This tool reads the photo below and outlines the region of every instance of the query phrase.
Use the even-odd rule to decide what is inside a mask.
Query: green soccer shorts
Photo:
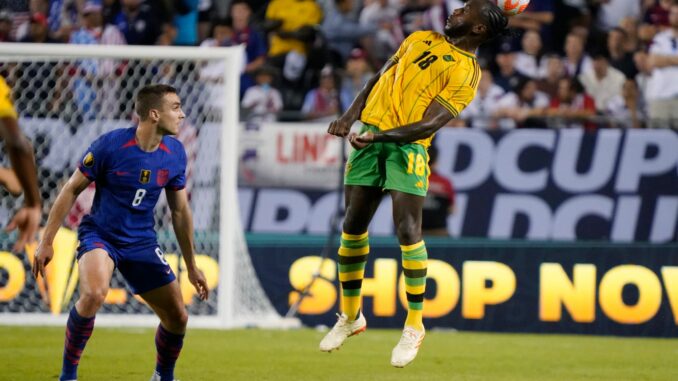
[[[420,196],[426,196],[430,171],[428,164],[428,154],[426,148],[420,144],[408,143],[383,143],[379,142],[370,144],[359,150],[352,150],[346,165],[344,185],[374,186]],[[372,131],[377,132],[379,128],[369,125],[363,125],[360,132]]]

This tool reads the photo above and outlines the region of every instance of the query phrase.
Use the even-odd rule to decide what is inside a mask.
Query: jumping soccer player
[[[41,217],[41,203],[37,180],[37,174],[32,145],[21,132],[18,123],[18,117],[11,100],[10,88],[0,75],[0,135],[3,139],[10,159],[13,171],[3,171],[3,175],[9,179],[2,179],[3,184],[6,180],[14,182],[18,181],[24,193],[24,205],[17,212],[6,227],[7,232],[19,228],[19,237],[12,250],[17,252],[23,249],[26,244],[34,241],[39,225]]]
[[[320,350],[329,352],[340,347],[345,339],[366,329],[366,321],[361,311],[361,288],[369,247],[367,229],[386,189],[391,195],[397,236],[401,246],[408,310],[402,337],[392,352],[391,365],[403,368],[415,358],[425,334],[422,318],[427,264],[427,253],[421,231],[422,206],[427,192],[429,172],[427,150],[434,133],[458,115],[474,98],[481,74],[474,52],[482,44],[507,31],[508,19],[491,0],[469,0],[464,7],[455,10],[446,23],[444,35],[431,31],[421,31],[411,34],[401,45],[398,51],[366,85],[346,112],[329,126],[328,133],[349,139],[354,148],[346,165],[345,184],[346,213],[339,252],[339,278],[342,290],[340,315],[336,324],[320,343]],[[360,135],[349,134],[351,125],[359,119],[363,124]]]
[[[138,126],[109,132],[95,140],[82,158],[74,173],[62,189],[50,211],[43,237],[37,250],[33,268],[34,277],[42,274],[53,255],[52,243],[63,220],[81,191],[94,181],[97,187],[91,213],[83,218],[78,230],[79,244],[77,255],[80,274],[80,297],[70,312],[66,329],[61,380],[77,380],[77,369],[82,352],[93,330],[95,315],[105,300],[114,269],[118,268],[135,294],[139,294],[161,319],[155,337],[157,361],[152,381],[173,381],[174,367],[182,346],[188,318],[177,280],[158,245],[154,225],[153,210],[164,188],[172,214],[173,225],[190,280],[203,301],[208,297],[208,288],[202,272],[196,267],[193,248],[193,222],[185,187],[186,154],[181,143],[170,135],[176,135],[185,117],[177,92],[173,87],[165,85],[150,85],[140,89],[137,94],[135,108],[140,120]]]

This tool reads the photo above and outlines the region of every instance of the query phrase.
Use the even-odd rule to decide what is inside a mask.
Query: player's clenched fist
[[[352,147],[359,150],[365,147],[369,144],[373,142],[374,138],[373,133],[369,132],[366,132],[360,135],[356,133],[349,133],[348,140]]]
[[[342,117],[330,123],[330,125],[328,129],[328,133],[335,136],[342,137],[346,137],[348,134],[353,123],[348,121]]]

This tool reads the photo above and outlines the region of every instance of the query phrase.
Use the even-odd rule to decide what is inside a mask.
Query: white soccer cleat
[[[151,381],[161,381],[161,376],[156,372],[155,371],[153,375],[150,380]],[[174,381],[180,381],[175,379]]]
[[[420,331],[408,326],[407,325],[404,329],[400,340],[393,350],[391,360],[391,365],[400,368],[404,367],[414,360],[418,352],[420,346],[425,336],[425,330]]]
[[[345,314],[337,314],[338,320],[333,327],[325,336],[320,343],[319,347],[321,351],[330,352],[339,348],[348,337],[358,334],[366,330],[367,327],[365,318],[361,312],[356,320],[351,322]]]

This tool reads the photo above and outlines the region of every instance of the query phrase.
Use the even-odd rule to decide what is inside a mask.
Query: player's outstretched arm
[[[432,135],[442,127],[446,125],[454,116],[450,111],[435,100],[428,106],[428,107],[423,117],[420,121],[392,129],[375,133],[367,132],[359,136],[354,137],[354,141],[357,143],[388,142],[407,143],[430,137]]]
[[[388,71],[392,67],[396,65],[396,61],[389,59],[379,72],[374,75],[364,86],[358,94],[350,106],[340,118],[330,123],[328,130],[328,133],[336,136],[343,137],[347,136],[353,123],[358,120],[372,89],[382,75]]]
[[[20,183],[24,194],[24,206],[18,210],[6,228],[7,232],[19,228],[19,237],[13,248],[15,252],[19,251],[28,243],[33,242],[39,227],[41,216],[41,203],[37,181],[37,173],[32,145],[20,131],[17,120],[11,116],[0,118],[0,133],[4,141],[11,162],[12,168]]]
[[[206,300],[209,292],[204,274],[197,268],[194,254],[192,213],[189,206],[187,194],[185,189],[175,191],[166,189],[166,194],[168,203],[171,210],[173,227],[186,265],[189,280],[196,289],[201,300]]]
[[[53,256],[53,249],[52,245],[56,234],[68,212],[69,212],[78,196],[92,182],[77,168],[59,193],[49,213],[48,219],[42,237],[35,255],[32,272],[35,277],[40,273],[44,278],[44,269],[51,260]]]

